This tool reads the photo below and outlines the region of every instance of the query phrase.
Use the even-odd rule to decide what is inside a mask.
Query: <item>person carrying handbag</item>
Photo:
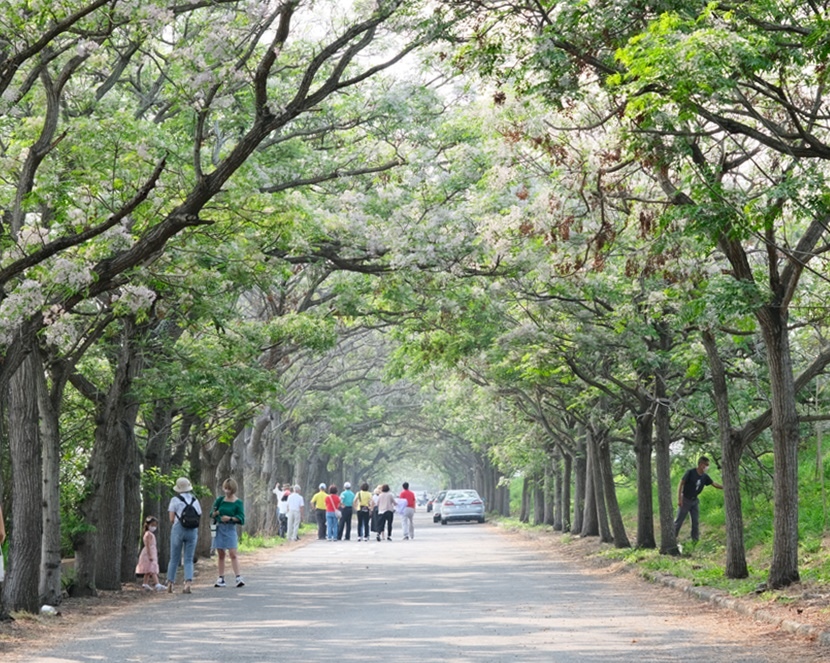
[[[328,490],[328,494],[325,500],[326,514],[326,538],[330,541],[336,541],[337,537],[340,512],[340,507],[341,501],[338,493],[338,489],[336,485],[331,485]]]

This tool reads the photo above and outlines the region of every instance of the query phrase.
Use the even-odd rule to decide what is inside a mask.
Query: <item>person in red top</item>
[[[341,500],[338,494],[338,489],[336,485],[330,485],[328,494],[325,499],[326,513],[326,538],[330,541],[336,541],[338,529],[338,511],[340,508]]]
[[[407,505],[402,516],[403,526],[403,536],[404,540],[414,539],[414,517],[416,502],[416,497],[413,491],[409,490],[409,483],[405,481],[402,485],[403,489],[398,498],[406,499]]]

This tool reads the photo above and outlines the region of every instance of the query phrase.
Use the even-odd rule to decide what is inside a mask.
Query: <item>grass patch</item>
[[[251,536],[243,532],[239,539],[239,545],[238,549],[240,553],[249,552],[264,548],[271,548],[281,546],[286,544],[289,540],[275,536],[267,536],[259,535]],[[299,529],[299,535],[313,531],[316,532],[316,525],[302,523]]]

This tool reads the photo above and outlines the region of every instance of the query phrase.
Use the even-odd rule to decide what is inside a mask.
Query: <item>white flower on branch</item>
[[[113,301],[118,303],[118,308],[123,307],[129,312],[133,314],[149,309],[157,297],[156,293],[144,286],[138,285],[125,285],[120,290],[120,292],[113,297]]]
[[[0,344],[7,345],[11,342],[15,332],[22,321],[32,315],[44,305],[44,298],[40,283],[30,279],[24,281],[0,303]]]

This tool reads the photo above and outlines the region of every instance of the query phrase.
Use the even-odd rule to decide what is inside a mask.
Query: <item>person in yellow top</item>
[[[357,521],[358,541],[369,541],[369,537],[372,505],[372,494],[369,490],[369,484],[364,482],[361,486],[359,491],[355,496],[353,504],[354,510],[357,514]]]
[[[318,540],[326,540],[326,506],[325,502],[328,495],[326,483],[320,483],[318,492],[310,499],[311,504],[315,509],[316,520],[318,529]]]

